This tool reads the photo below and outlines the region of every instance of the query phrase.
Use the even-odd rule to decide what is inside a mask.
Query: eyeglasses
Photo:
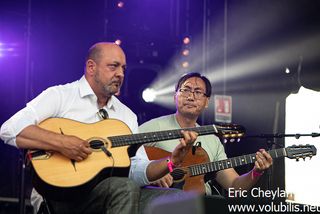
[[[181,88],[180,87],[179,92],[183,97],[188,97],[192,95],[190,94],[193,94],[195,99],[202,99],[202,98],[207,96],[206,93],[197,90],[193,91],[191,89],[185,88]]]

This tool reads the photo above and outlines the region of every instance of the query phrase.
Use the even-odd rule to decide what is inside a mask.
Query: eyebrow
[[[206,90],[200,87],[191,88],[190,86],[186,85],[185,85],[180,88],[186,88],[196,90],[200,91],[198,90],[202,90],[201,91],[203,90],[204,91]]]
[[[113,62],[107,64],[111,65],[109,64],[115,64],[117,66],[121,65],[121,63],[117,61],[113,61]],[[127,65],[125,64],[120,67],[123,67],[125,70],[127,67]]]

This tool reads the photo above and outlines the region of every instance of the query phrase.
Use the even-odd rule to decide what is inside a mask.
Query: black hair
[[[195,72],[191,72],[186,74],[185,74],[179,79],[177,85],[176,83],[175,91],[177,92],[180,88],[183,83],[190,78],[195,77],[197,77],[203,80],[205,84],[206,88],[205,96],[210,97],[211,95],[212,87],[210,82],[207,77],[204,76],[199,73]]]

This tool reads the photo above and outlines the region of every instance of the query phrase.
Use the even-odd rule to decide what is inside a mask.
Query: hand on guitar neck
[[[185,131],[181,131],[184,137],[180,139],[180,144],[178,144],[176,148],[173,151],[171,157],[171,161],[173,162],[174,166],[180,166],[183,161],[184,158],[189,151],[192,147],[194,142],[198,135],[196,132]]]

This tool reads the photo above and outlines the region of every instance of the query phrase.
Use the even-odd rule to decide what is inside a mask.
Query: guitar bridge
[[[50,158],[52,154],[52,153],[47,151],[41,150],[33,150],[35,151],[30,151],[28,154],[29,161],[30,160],[45,160]]]

